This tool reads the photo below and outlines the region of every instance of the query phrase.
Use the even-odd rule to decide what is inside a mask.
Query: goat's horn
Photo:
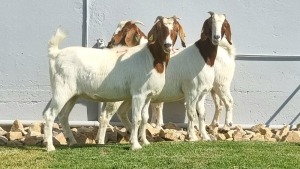
[[[211,16],[214,15],[214,12],[210,11],[208,12]]]
[[[155,24],[160,20],[164,18],[161,16],[157,16],[157,17],[154,23]]]
[[[144,25],[141,21],[135,20],[131,21],[132,24],[140,24],[144,26]]]
[[[175,14],[173,17],[175,19],[176,19],[180,20],[181,18],[176,16]]]

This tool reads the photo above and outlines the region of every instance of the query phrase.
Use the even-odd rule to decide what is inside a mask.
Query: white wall
[[[148,1],[131,0],[103,1],[89,0],[87,7],[87,16],[84,10],[84,1],[78,0],[71,1],[65,0],[41,1],[9,0],[1,3],[0,9],[1,13],[0,18],[1,23],[0,31],[0,121],[17,119],[30,120],[42,119],[42,112],[51,96],[49,84],[47,49],[47,43],[51,36],[59,25],[63,26],[70,33],[61,47],[84,44],[84,18],[87,17],[88,34],[87,39],[87,45],[91,48],[99,37],[108,41],[120,20],[140,20],[146,25],[140,28],[147,34],[152,26],[157,15],[168,16],[176,15],[182,18],[180,22],[185,29],[187,45],[198,40],[203,22],[208,16],[207,11],[213,11],[226,14],[232,28],[233,38],[238,52],[236,73],[232,85],[232,92],[235,100],[234,111],[234,122],[243,124],[266,123],[276,124],[291,123],[295,124],[300,123],[300,96],[299,92],[300,78],[300,49],[297,43],[300,39],[300,22],[298,18],[298,9],[300,2],[295,0],[286,1],[282,0],[272,1],[251,0],[237,1],[198,1],[194,0],[188,1],[175,0],[161,1],[156,0]],[[97,120],[97,104],[80,100],[71,114],[70,120]],[[165,116],[166,121],[184,122],[184,108],[179,102],[166,105]],[[209,98],[207,104],[207,120],[210,121],[213,113],[213,106]],[[255,54],[248,58],[249,54]]]

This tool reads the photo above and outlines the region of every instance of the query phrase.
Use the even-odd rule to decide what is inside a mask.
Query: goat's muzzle
[[[172,45],[171,43],[166,43],[163,45],[164,51],[165,53],[169,53],[171,51]]]

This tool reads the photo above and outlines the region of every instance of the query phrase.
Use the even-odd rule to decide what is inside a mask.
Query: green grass
[[[24,147],[20,148],[4,147],[0,147],[0,168],[90,168],[136,168],[140,169],[147,168],[173,168],[180,169],[203,168],[207,169],[224,168],[242,169],[247,168],[276,168],[281,169],[300,168],[300,143],[287,143],[279,142],[275,143],[259,142],[242,142],[216,141],[214,142],[163,142],[153,143],[148,146],[144,146],[142,150],[134,151],[130,151],[130,145],[123,145],[113,144],[101,146],[97,145],[81,146],[70,148],[66,146],[56,147],[58,149],[54,152],[47,153],[44,148],[36,147]]]

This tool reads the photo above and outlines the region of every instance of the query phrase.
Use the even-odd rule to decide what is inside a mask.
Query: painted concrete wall
[[[1,3],[0,52],[0,121],[17,119],[28,120],[41,120],[43,110],[51,96],[49,84],[47,49],[47,43],[57,27],[61,25],[70,33],[67,39],[63,42],[62,47],[85,44],[86,39],[89,47],[93,46],[98,38],[108,41],[120,20],[140,20],[146,25],[140,28],[147,34],[151,27],[157,15],[168,16],[176,15],[182,18],[181,23],[185,29],[187,45],[198,40],[203,22],[209,16],[206,12],[211,11],[225,13],[232,27],[233,39],[237,49],[236,73],[233,81],[231,90],[235,101],[233,123],[248,124],[260,123],[281,124],[295,124],[300,123],[300,71],[300,49],[297,43],[300,39],[300,21],[297,17],[300,2],[295,0],[287,1],[282,0],[272,1],[250,0],[229,2],[224,0],[216,1],[182,1],[178,0],[168,1],[144,1],[134,0],[104,1],[88,0],[87,11],[83,10],[85,1],[79,0],[70,1],[65,0],[41,1],[10,0]],[[80,100],[70,115],[70,120],[97,120],[97,104],[90,101]],[[178,102],[166,104],[164,114],[166,121],[185,122],[184,105]],[[214,111],[210,96],[207,100],[207,121],[210,121]],[[85,28],[85,18],[87,18],[87,31]],[[85,38],[85,32],[87,32],[87,38]]]

